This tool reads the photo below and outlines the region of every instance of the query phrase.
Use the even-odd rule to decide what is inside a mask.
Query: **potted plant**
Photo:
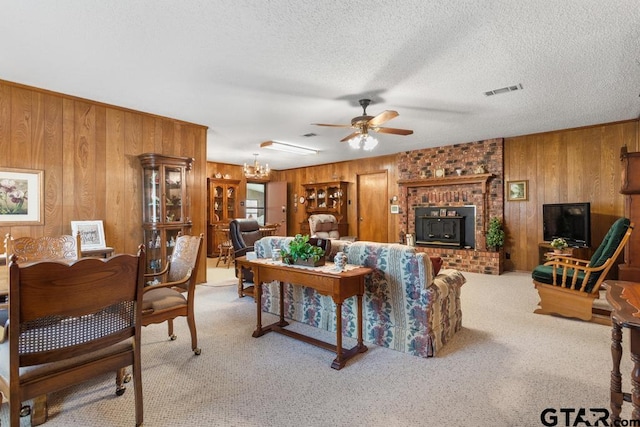
[[[486,236],[486,244],[489,249],[495,251],[504,245],[505,233],[502,228],[502,224],[499,218],[495,217],[492,217],[489,222],[489,224]]]
[[[317,246],[311,245],[309,242],[309,236],[297,234],[287,248],[283,248],[280,252],[282,257],[282,261],[287,264],[294,264],[314,266],[324,265],[325,261],[324,257],[325,253],[323,249]]]
[[[552,240],[550,244],[550,245],[554,250],[555,253],[563,253],[563,250],[568,247],[568,245],[566,241],[562,238],[557,238],[553,240]]]

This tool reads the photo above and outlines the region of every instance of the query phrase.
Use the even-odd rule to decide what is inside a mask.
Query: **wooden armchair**
[[[533,312],[540,314],[555,314],[603,324],[611,324],[608,316],[598,318],[598,313],[593,306],[594,300],[598,298],[600,287],[610,269],[628,241],[634,226],[627,218],[620,218],[613,224],[600,245],[593,255],[590,260],[583,260],[563,255],[552,255],[550,261],[535,268],[532,273],[533,283],[539,294],[540,298],[539,308]]]
[[[75,261],[43,261],[19,265],[14,254],[9,267],[10,287],[9,327],[8,340],[0,345],[0,391],[9,402],[10,427],[19,427],[22,402],[74,385],[84,380],[132,365],[134,378],[136,425],[143,424],[143,411],[140,348],[140,312],[145,261],[144,247],[142,245],[137,256],[123,254],[107,259],[88,258]]]
[[[142,325],[146,326],[156,323],[168,322],[168,334],[171,340],[177,339],[173,332],[173,319],[180,316],[185,316],[191,333],[192,349],[196,355],[201,354],[201,349],[197,347],[197,334],[194,313],[194,305],[196,277],[200,255],[202,249],[203,235],[198,236],[180,235],[177,239],[170,260],[162,271],[143,275],[146,279],[162,277],[162,282],[148,285],[144,289],[142,307]]]

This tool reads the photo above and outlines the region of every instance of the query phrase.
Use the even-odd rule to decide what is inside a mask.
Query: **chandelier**
[[[253,165],[244,164],[243,170],[246,178],[253,179],[261,179],[268,178],[270,171],[268,164],[264,166],[260,165],[257,159],[258,154],[254,152],[254,160]]]
[[[371,136],[366,133],[361,134],[356,136],[348,140],[349,146],[355,149],[359,149],[362,148],[363,150],[370,151],[374,149],[378,144],[378,140]]]

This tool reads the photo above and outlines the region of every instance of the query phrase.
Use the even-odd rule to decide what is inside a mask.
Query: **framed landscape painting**
[[[507,186],[507,201],[524,201],[528,200],[528,180],[522,180],[520,181],[508,181]]]
[[[44,225],[44,215],[43,182],[44,172],[40,170],[18,169],[0,167],[0,226],[25,225]]]

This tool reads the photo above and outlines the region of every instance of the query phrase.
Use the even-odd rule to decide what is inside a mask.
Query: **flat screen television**
[[[586,202],[584,203],[569,203],[543,204],[543,237],[545,241],[551,241],[556,238],[564,238],[570,246],[577,247],[590,247],[591,239],[590,203]]]

